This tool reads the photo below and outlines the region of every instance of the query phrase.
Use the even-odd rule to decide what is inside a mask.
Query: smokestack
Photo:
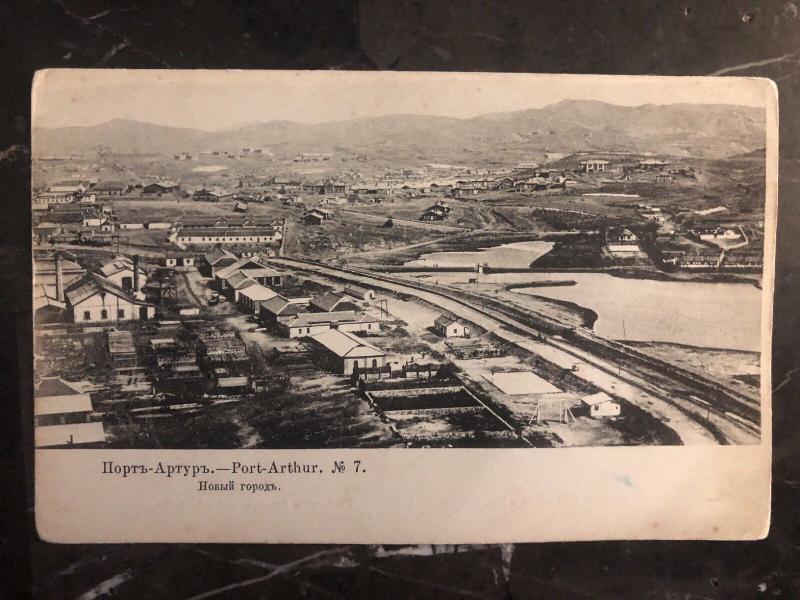
[[[133,258],[133,292],[139,292],[140,288],[139,260],[139,255],[135,255]]]
[[[62,259],[60,251],[56,251],[55,256],[56,280],[56,299],[60,302],[64,302],[65,298],[64,295],[63,274],[62,263]]]

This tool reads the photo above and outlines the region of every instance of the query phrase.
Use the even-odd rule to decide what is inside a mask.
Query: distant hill
[[[731,156],[728,158],[735,159],[751,159],[764,160],[766,157],[766,148],[760,148],[750,152],[737,154]]]
[[[542,108],[484,115],[469,119],[414,115],[395,115],[311,124],[281,121],[251,124],[226,131],[207,131],[163,126],[126,120],[115,120],[93,126],[47,129],[35,128],[33,132],[33,156],[63,156],[69,154],[92,154],[101,144],[120,154],[198,152],[205,150],[237,151],[244,147],[267,147],[279,157],[291,156],[301,152],[352,152],[388,159],[420,158],[443,161],[474,161],[489,158],[499,161],[511,161],[550,152],[605,151],[651,152],[658,154],[720,158],[757,151],[765,146],[764,113],[762,109],[741,106],[676,104],[660,106],[650,104],[634,107],[620,106],[596,101],[568,100]]]

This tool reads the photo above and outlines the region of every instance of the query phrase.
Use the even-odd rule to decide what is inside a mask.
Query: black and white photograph
[[[762,385],[769,349],[775,199],[768,195],[768,87],[758,81],[432,73],[81,71],[41,72],[33,90],[32,170],[35,446],[40,449],[252,449],[555,448],[609,446],[758,445],[763,439]]]

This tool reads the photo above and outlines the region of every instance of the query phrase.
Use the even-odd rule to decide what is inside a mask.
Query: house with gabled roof
[[[58,377],[44,377],[36,387],[34,393],[34,417],[36,426],[64,425],[70,423],[83,423],[88,422],[93,411],[90,395],[84,391],[85,385],[70,383]]]
[[[434,329],[436,333],[444,337],[470,337],[470,326],[459,319],[451,316],[442,315],[434,321]]]
[[[105,278],[111,281],[123,289],[137,291],[143,287],[147,281],[147,274],[138,263],[138,258],[132,259],[123,255],[116,255],[105,261],[100,268],[100,274]]]
[[[314,298],[310,301],[308,309],[311,312],[330,312],[335,310],[339,311],[346,310],[358,310],[358,307],[343,296],[332,292],[329,292]]]
[[[233,264],[238,260],[237,256],[228,250],[217,246],[210,252],[204,255],[204,261],[207,267],[209,274],[213,276],[218,271]]]
[[[386,353],[372,344],[348,332],[335,329],[330,329],[309,337],[314,349],[315,358],[320,366],[337,373],[348,375],[362,368],[374,368],[386,366],[387,357]]]
[[[266,323],[280,323],[292,318],[303,311],[302,307],[281,295],[277,295],[259,304],[259,318]]]
[[[221,284],[224,289],[224,281],[228,276],[237,271],[242,272],[262,285],[269,286],[282,286],[284,274],[264,264],[258,258],[248,257],[243,257],[224,267],[216,271],[214,276]]]
[[[97,274],[90,272],[67,288],[65,292],[66,308],[72,321],[84,323],[91,322],[109,322],[151,319],[155,317],[155,306],[138,298],[132,293],[125,290],[109,280]]]

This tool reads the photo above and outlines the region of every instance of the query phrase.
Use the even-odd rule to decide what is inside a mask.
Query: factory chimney
[[[139,261],[139,255],[135,255],[133,258],[133,292],[140,292],[140,284]]]
[[[63,273],[61,252],[56,250],[55,257],[56,279],[56,299],[60,302],[64,302],[65,298],[64,292]]]

